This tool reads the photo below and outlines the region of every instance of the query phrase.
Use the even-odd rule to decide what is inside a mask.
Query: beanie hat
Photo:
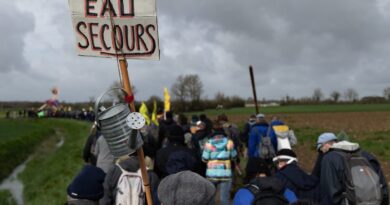
[[[323,144],[328,142],[331,141],[337,141],[337,138],[334,133],[326,132],[327,133],[323,133],[318,137],[317,144],[317,150],[319,150],[322,146]]]
[[[81,199],[98,200],[103,197],[104,191],[103,187],[103,183],[105,178],[105,174],[103,170],[97,167],[90,165],[85,165],[79,174],[76,176],[68,187],[67,190],[68,195],[73,198]]]
[[[287,164],[289,164],[295,161],[296,162],[298,162],[297,157],[297,155],[290,149],[282,149],[277,152],[276,157],[273,158],[274,163],[275,162],[279,160],[287,160]]]
[[[162,204],[171,205],[180,205],[184,204],[189,205],[207,205],[210,201],[214,199],[215,190],[215,186],[211,182],[199,175],[193,172],[189,171],[183,171],[178,173],[170,175],[164,178],[160,183],[158,190],[158,196]]]
[[[171,126],[167,132],[167,137],[169,141],[169,142],[174,143],[174,142],[184,144],[184,132],[181,126],[177,125],[173,125],[172,128]]]
[[[255,174],[259,173],[263,173],[267,175],[267,176],[271,176],[271,173],[266,161],[264,159],[258,158],[249,158],[248,162],[247,163],[246,172],[247,176],[255,175]]]

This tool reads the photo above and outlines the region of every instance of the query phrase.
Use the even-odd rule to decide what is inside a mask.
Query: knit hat
[[[264,159],[258,158],[249,158],[246,169],[246,174],[250,176],[259,173],[263,173],[270,177],[271,174],[270,170],[268,167],[267,163]]]
[[[189,171],[183,171],[178,173],[170,175],[164,178],[160,183],[158,190],[158,196],[162,204],[167,205],[180,205],[184,204],[189,205],[207,205],[210,201],[214,199],[215,190],[215,186],[211,182],[199,175],[193,172]]]
[[[319,150],[325,142],[326,143],[332,141],[337,141],[337,138],[334,133],[326,132],[327,133],[323,133],[318,137],[317,144],[317,150]]]
[[[98,200],[103,197],[104,190],[103,187],[103,183],[105,178],[105,174],[103,170],[97,167],[90,165],[85,165],[79,174],[76,176],[68,187],[67,190],[68,195],[73,198],[81,199]]]
[[[277,152],[276,157],[273,158],[274,163],[275,162],[279,160],[287,160],[287,164],[289,164],[295,161],[296,162],[298,162],[297,157],[297,155],[290,149],[282,149]]]

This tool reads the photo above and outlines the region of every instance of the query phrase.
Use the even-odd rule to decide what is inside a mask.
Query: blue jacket
[[[296,202],[297,198],[295,194],[290,190],[283,187],[281,183],[277,178],[273,177],[268,177],[264,178],[255,178],[249,183],[257,186],[260,187],[260,191],[262,189],[272,190],[276,193],[283,193],[283,195],[287,200],[290,204]],[[238,190],[238,191],[235,195],[233,202],[233,205],[251,205],[255,197],[253,193],[247,188],[242,188]]]
[[[266,123],[257,123],[252,126],[250,133],[248,147],[248,156],[251,157],[259,157],[259,153],[258,146],[260,142],[262,136],[266,136],[268,131],[268,124]]]
[[[253,200],[254,200],[254,196],[249,190],[245,188],[242,188],[238,190],[238,191],[235,195],[233,202],[233,205],[251,205]],[[291,190],[287,189],[286,189],[283,194],[290,204],[295,202],[297,201],[297,197],[295,195]]]
[[[297,195],[298,199],[306,199],[311,200],[315,202],[319,202],[320,196],[320,187],[319,180],[317,177],[309,175],[300,168],[298,166],[296,163],[292,163],[277,171],[275,175],[277,178],[281,180],[284,187],[289,189]]]

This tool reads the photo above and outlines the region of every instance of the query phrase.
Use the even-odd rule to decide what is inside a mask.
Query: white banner
[[[76,48],[79,55],[85,56],[108,57],[124,56],[129,59],[142,59],[159,60],[159,50],[158,31],[155,0],[69,0],[69,4],[71,11],[73,27],[76,37]]]

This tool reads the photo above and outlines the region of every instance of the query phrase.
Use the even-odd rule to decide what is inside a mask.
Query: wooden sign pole
[[[146,168],[144,156],[144,152],[142,146],[137,150],[137,153],[139,160],[140,167],[144,185],[144,191],[145,189],[147,203],[148,205],[152,205],[152,200],[149,180]],[[129,96],[133,96],[132,88],[131,86],[127,68],[127,64],[126,59],[122,58],[123,59],[119,59],[121,74],[123,85],[123,86],[125,90]],[[131,112],[135,112],[134,97],[129,103],[130,108]]]
[[[257,101],[257,97],[255,83],[254,79],[253,70],[252,66],[250,64],[249,69],[250,75],[252,87],[254,99],[254,102],[256,110],[256,114],[260,113],[259,112],[258,104]]]

